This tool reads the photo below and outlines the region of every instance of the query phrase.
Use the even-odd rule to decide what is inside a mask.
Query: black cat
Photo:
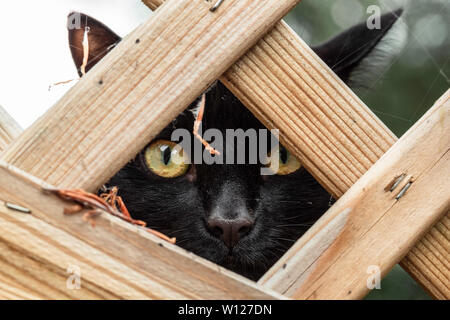
[[[275,175],[262,176],[260,170],[264,164],[188,164],[175,158],[187,157],[191,160],[192,154],[188,152],[176,152],[175,143],[171,141],[171,134],[176,129],[185,129],[191,134],[199,102],[198,98],[190,107],[163,130],[148,146],[113,177],[107,185],[119,187],[120,193],[134,218],[146,221],[150,227],[176,238],[178,245],[203,257],[250,278],[256,280],[282,256],[286,251],[329,207],[330,196],[286,149],[281,147],[278,153],[279,168]],[[369,30],[365,23],[352,28],[330,41],[313,49],[347,83],[356,85],[361,76],[365,79],[384,66],[375,66],[374,60],[387,65],[401,41],[402,36],[400,23],[395,23],[402,12],[398,10],[381,16],[381,29]],[[264,129],[262,125],[222,83],[218,82],[206,92],[206,109],[203,121],[203,130],[214,128],[224,133],[228,129]],[[81,13],[81,28],[69,28],[69,39],[72,55],[79,72],[83,59],[82,43],[85,27],[89,26],[89,41],[90,53],[86,71],[90,69],[120,41],[119,37],[103,24]],[[74,12],[68,17],[73,20]]]

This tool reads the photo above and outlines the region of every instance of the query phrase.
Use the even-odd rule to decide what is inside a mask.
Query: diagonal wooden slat
[[[418,282],[423,286],[426,291],[433,297],[437,299],[446,300],[450,300],[450,210],[406,256],[400,263],[403,268]],[[448,177],[450,172],[446,172]]]
[[[300,0],[271,0],[263,1],[241,0],[227,0],[215,13],[209,11],[211,4],[201,0],[171,0],[166,3],[142,25],[129,35],[106,57],[97,65],[42,117],[34,124],[2,154],[2,159],[15,166],[58,187],[80,188],[94,190],[108,179],[132,158],[158,133],[224,72],[296,4]]]
[[[16,121],[5,111],[1,105],[0,107],[0,153],[16,138],[19,136],[22,130]]]
[[[105,213],[97,217],[95,227],[91,227],[82,220],[82,215],[63,215],[64,208],[69,204],[43,192],[49,185],[7,164],[0,162],[0,252],[0,289],[2,283],[17,294],[48,299],[74,298],[91,299],[115,299],[119,298],[134,299],[278,299],[283,298],[276,293],[258,286],[254,282],[235,274],[180,248],[155,237],[144,230]],[[82,280],[82,290],[67,290],[66,283],[69,276],[66,270],[71,264],[80,268]],[[6,207],[5,203],[12,203],[30,209],[32,214],[26,214],[10,210]]]
[[[282,142],[302,161],[304,165],[328,191],[336,197],[342,196],[394,143],[397,139],[378,119],[360,99],[337,78],[334,74],[315,54],[282,20],[244,56],[220,78],[228,87],[267,127],[280,129]],[[449,276],[449,255],[441,255],[439,250],[450,251],[450,237],[448,232],[443,234],[441,229],[435,227],[427,234],[429,245],[424,244],[425,240],[420,241],[401,264],[434,298],[450,298],[447,284]],[[155,9],[165,1],[162,0],[142,0],[150,9]],[[419,253],[430,258],[421,260],[417,257]],[[439,222],[443,227],[448,216]]]
[[[367,286],[372,268],[378,268],[382,277],[403,257],[450,208],[450,181],[448,177],[450,168],[450,89],[446,94],[341,198],[337,202],[276,264],[259,282],[288,296],[298,299],[356,299],[364,297],[369,290]],[[444,276],[443,281],[449,278],[449,274],[443,270]],[[405,179],[399,180],[400,175]]]

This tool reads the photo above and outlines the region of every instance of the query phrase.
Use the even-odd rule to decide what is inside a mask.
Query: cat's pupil
[[[281,148],[280,151],[279,156],[280,154],[280,159],[283,164],[286,164],[288,159],[288,153],[286,149],[285,148]]]
[[[165,165],[168,165],[171,159],[171,148],[168,146],[161,146],[160,151],[161,149],[161,156],[162,160]]]

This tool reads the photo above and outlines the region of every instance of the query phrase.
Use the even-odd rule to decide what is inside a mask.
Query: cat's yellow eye
[[[159,176],[166,178],[175,178],[183,175],[189,170],[189,161],[188,156],[180,146],[173,142],[165,140],[157,140],[147,147],[144,154],[146,166],[154,173]]]
[[[268,156],[269,158],[269,162],[268,167],[274,170],[277,175],[288,175],[297,171],[302,167],[301,163],[287,150],[282,146],[279,148],[277,148],[271,151]]]

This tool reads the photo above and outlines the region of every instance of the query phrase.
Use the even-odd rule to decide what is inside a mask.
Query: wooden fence
[[[148,20],[129,35],[41,118],[21,134],[18,126],[4,112],[0,111],[0,195],[0,298],[32,298],[254,299],[359,299],[367,294],[368,266],[378,266],[383,277],[398,261],[435,298],[446,299],[450,297],[449,279],[450,141],[450,89],[399,141],[370,110],[281,19],[300,0],[227,0],[214,12],[209,11],[214,2],[202,0],[144,0],[145,4],[156,11]],[[63,215],[64,201],[42,192],[42,187],[79,188],[94,191],[131,159],[180,112],[218,78],[269,128],[279,128],[282,142],[329,192],[340,199],[257,283],[235,274],[112,216],[105,214],[100,216],[94,229],[84,223],[80,217]],[[77,265],[83,273],[81,290],[69,290],[66,285],[68,266]],[[31,214],[12,209],[11,203],[30,210]]]

